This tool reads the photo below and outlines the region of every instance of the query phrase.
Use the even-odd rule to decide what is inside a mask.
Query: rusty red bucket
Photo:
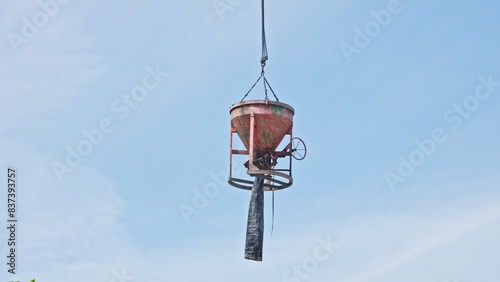
[[[250,138],[251,115],[254,114],[254,119],[253,150],[256,158],[262,157],[269,151],[275,151],[287,133],[291,128],[293,124],[294,109],[289,105],[281,102],[260,100],[251,100],[233,104],[230,109],[231,121],[231,125],[236,131],[247,150],[249,150]]]

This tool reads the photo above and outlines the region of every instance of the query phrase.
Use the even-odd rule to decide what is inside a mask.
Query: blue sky
[[[220,180],[227,176],[229,136],[229,106],[240,100],[260,74],[260,1],[110,1],[103,3],[97,1],[41,0],[41,4],[31,1],[4,1],[0,6],[0,163],[3,171],[12,166],[18,169],[18,263],[16,276],[8,275],[5,263],[0,269],[2,281],[13,278],[23,281],[36,277],[38,281],[235,281],[429,281],[495,281],[498,277],[500,222],[499,162],[500,76],[499,4],[494,1],[469,2],[443,1],[266,1],[266,26],[269,56],[265,74],[280,100],[295,107],[294,133],[307,143],[308,157],[294,164],[294,186],[276,193],[275,235],[270,236],[271,210],[270,194],[266,194],[266,232],[263,263],[243,260],[243,253],[249,192],[229,187]],[[7,229],[0,228],[0,257],[7,257]],[[2,225],[6,224],[5,188],[1,191]],[[256,88],[248,98],[263,99],[263,89]],[[83,155],[67,157],[79,148]],[[180,212],[190,206],[193,215]]]

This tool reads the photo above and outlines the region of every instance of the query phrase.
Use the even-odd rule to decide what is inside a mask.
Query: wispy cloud
[[[406,264],[416,263],[420,260],[427,260],[432,257],[432,251],[440,247],[448,245],[460,246],[468,235],[478,231],[481,227],[496,225],[500,220],[500,207],[490,199],[478,203],[474,207],[468,206],[452,212],[453,213],[435,210],[421,215],[415,215],[405,219],[406,222],[399,222],[400,227],[410,224],[412,227],[406,226],[409,229],[422,231],[423,238],[415,238],[415,235],[411,240],[411,247],[398,247],[396,252],[387,261],[376,263],[374,267],[365,269],[351,281],[359,282],[372,281],[376,278],[381,278],[385,275],[397,272]],[[407,235],[401,233],[401,241],[403,242],[409,239]],[[460,258],[455,258],[455,263],[460,264]],[[392,232],[398,232],[397,229],[392,229]],[[393,242],[396,247],[399,242]],[[451,260],[454,254],[449,254]]]
[[[43,34],[45,40],[34,40],[25,48],[17,54],[12,53],[5,49],[0,51],[0,95],[2,99],[0,106],[0,119],[3,129],[21,126],[26,126],[29,121],[33,126],[40,117],[55,116],[56,112],[75,102],[75,97],[89,94],[88,87],[107,70],[100,56],[87,50],[93,43],[92,37],[84,33],[78,19],[67,16],[62,12],[58,24],[51,25],[46,27]]]

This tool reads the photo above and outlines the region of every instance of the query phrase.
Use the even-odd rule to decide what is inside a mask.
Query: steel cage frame
[[[233,155],[249,155],[249,163],[247,173],[250,176],[258,176],[265,179],[264,188],[265,191],[271,191],[284,189],[289,187],[293,184],[292,171],[292,154],[291,147],[293,136],[293,124],[286,133],[283,140],[289,135],[289,144],[280,152],[280,156],[289,157],[288,165],[288,169],[269,169],[265,170],[259,169],[253,165],[254,154],[253,151],[253,142],[255,119],[254,114],[251,112],[250,123],[249,149],[247,150],[233,149],[233,134],[237,133],[236,129],[232,126],[230,128],[230,151],[229,172],[228,183],[234,187],[246,190],[252,190],[254,181],[240,178],[233,177]]]

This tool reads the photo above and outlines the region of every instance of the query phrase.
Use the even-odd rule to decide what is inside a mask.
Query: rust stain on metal
[[[230,108],[231,119],[231,123],[247,150],[249,150],[249,146],[250,118],[252,111],[255,116],[255,132],[261,133],[254,136],[254,148],[256,158],[260,158],[269,151],[275,151],[277,147],[292,126],[292,122],[294,113],[294,109],[290,106],[281,102],[269,101],[253,100],[255,101],[247,101],[235,104]]]

